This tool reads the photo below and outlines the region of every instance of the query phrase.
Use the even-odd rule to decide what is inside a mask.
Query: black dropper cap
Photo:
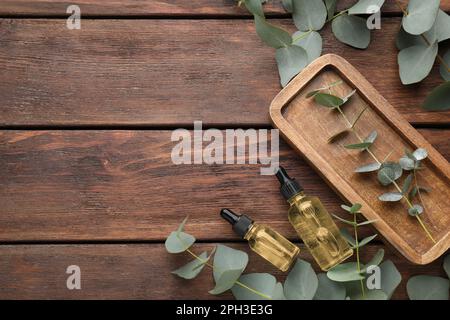
[[[286,200],[290,199],[291,197],[304,190],[301,186],[296,180],[289,177],[286,171],[283,167],[280,166],[276,172],[276,176],[278,179],[281,185],[280,190],[281,193]]]
[[[221,217],[227,221],[232,225],[233,229],[240,237],[244,238],[250,227],[252,226],[253,222],[248,216],[244,215],[239,215],[230,210],[225,208],[226,209],[222,209],[220,213]]]

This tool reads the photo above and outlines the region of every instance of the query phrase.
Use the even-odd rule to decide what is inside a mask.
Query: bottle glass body
[[[339,230],[329,214],[318,198],[305,195],[301,192],[289,199],[290,208],[288,214],[289,220],[295,229],[300,238],[301,238],[321,269],[326,271],[348,258],[354,253],[345,239],[341,235]]]
[[[248,240],[250,248],[265,259],[282,271],[287,271],[295,260],[300,250],[297,246],[292,243],[280,234],[267,226],[257,224],[253,224],[245,235],[244,239]]]

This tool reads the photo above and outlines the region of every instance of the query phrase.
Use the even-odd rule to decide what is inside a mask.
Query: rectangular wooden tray
[[[329,54],[319,58],[309,65],[276,96],[270,107],[270,116],[274,125],[291,146],[296,149],[339,195],[348,203],[362,203],[362,214],[369,220],[377,219],[374,225],[385,238],[409,260],[418,264],[428,264],[447,251],[450,246],[450,167],[448,161],[433,148],[375,89],[357,70],[341,57]],[[356,88],[356,94],[343,106],[344,112],[348,118],[354,119],[363,108],[368,107],[355,127],[364,138],[373,130],[378,131],[378,137],[371,149],[381,160],[392,151],[390,161],[397,161],[404,153],[405,148],[414,150],[420,147],[427,149],[429,156],[423,162],[425,169],[418,171],[419,183],[432,189],[430,193],[422,193],[425,210],[421,217],[433,236],[437,243],[433,243],[426,235],[416,219],[408,215],[405,202],[387,203],[379,200],[378,196],[383,193],[393,191],[393,186],[383,187],[377,180],[376,172],[368,173],[354,173],[355,168],[373,162],[367,152],[345,149],[344,145],[358,142],[353,133],[333,143],[328,143],[327,139],[347,126],[339,112],[317,105],[312,98],[307,98],[306,93],[341,79],[343,84],[333,87],[333,94],[343,97]],[[399,180],[401,184],[406,174]]]

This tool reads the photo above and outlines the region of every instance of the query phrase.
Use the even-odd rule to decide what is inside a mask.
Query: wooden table
[[[169,272],[190,258],[166,254],[163,243],[168,234],[175,229],[185,216],[191,216],[186,229],[198,239],[195,251],[210,249],[218,242],[248,250],[218,216],[220,207],[229,207],[250,214],[259,222],[268,223],[292,239],[296,237],[286,218],[286,204],[279,194],[277,180],[272,176],[260,176],[258,165],[173,165],[170,157],[173,144],[170,139],[173,128],[193,128],[193,121],[202,120],[205,128],[270,128],[268,109],[271,100],[280,89],[273,50],[264,45],[256,36],[252,19],[244,9],[237,8],[233,0],[112,1],[78,0],[82,13],[81,30],[67,30],[65,10],[70,3],[53,0],[5,0],[0,6],[0,185],[0,298],[65,298],[130,298],[145,299],[216,298],[207,292],[213,285],[210,271],[206,269],[196,281],[188,282],[177,278]],[[336,42],[328,26],[323,32],[325,53],[336,53],[349,60],[446,158],[450,160],[450,112],[426,112],[418,106],[430,90],[441,82],[437,65],[424,83],[407,87],[400,84],[394,40],[401,20],[398,8],[388,0],[384,9],[381,30],[375,31],[369,48],[363,52]],[[308,165],[283,142],[279,159],[292,175],[299,179],[310,194],[318,195],[332,212],[338,212],[341,201]],[[363,257],[369,258],[380,246],[386,249],[386,258],[394,261],[404,278],[394,298],[406,299],[406,280],[413,274],[443,275],[442,259],[425,266],[417,266],[410,263],[389,246],[380,241],[365,247]],[[274,22],[293,30],[292,22],[282,9],[280,0],[266,4],[266,13]],[[82,290],[66,289],[66,267],[79,264],[82,274]],[[269,272],[283,277],[251,252],[248,272]],[[450,12],[450,0],[442,0],[441,7]],[[312,260],[304,249],[301,258]],[[354,1],[340,1],[344,7]],[[227,293],[217,298],[231,298]]]

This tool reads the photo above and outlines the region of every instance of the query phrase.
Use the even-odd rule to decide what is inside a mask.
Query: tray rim
[[[274,126],[279,129],[281,135],[308,163],[343,200],[353,203],[359,201],[366,209],[364,215],[367,220],[378,219],[374,225],[387,241],[411,262],[418,264],[428,264],[438,258],[450,248],[450,230],[435,244],[422,255],[418,253],[396,232],[361,198],[347,182],[337,179],[339,176],[321,172],[314,163],[326,168],[325,172],[333,171],[330,165],[298,134],[291,134],[296,131],[283,116],[282,111],[314,77],[327,67],[333,67],[346,82],[352,85],[363,99],[386,121],[390,122],[394,130],[411,145],[423,147],[427,149],[429,159],[433,166],[443,174],[446,179],[450,182],[450,166],[447,160],[418,132],[395,109],[369,82],[362,74],[345,59],[335,54],[326,54],[313,61],[284,88],[278,93],[271,103],[269,111],[270,119]],[[339,183],[345,185],[339,190],[335,186]],[[295,142],[302,144],[304,151],[300,149]]]

